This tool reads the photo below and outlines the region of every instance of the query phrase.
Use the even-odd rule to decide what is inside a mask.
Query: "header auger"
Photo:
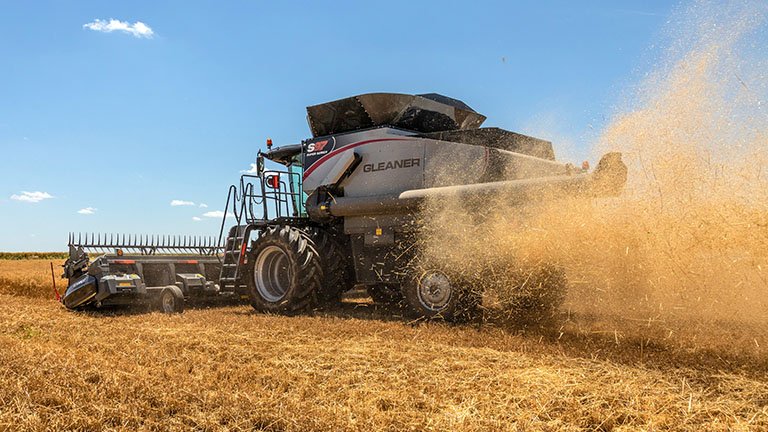
[[[224,295],[247,298],[256,310],[289,314],[308,309],[323,302],[338,301],[343,293],[357,286],[366,288],[375,301],[404,304],[415,317],[457,319],[472,316],[482,302],[482,293],[445,267],[418,265],[418,221],[425,201],[450,199],[482,203],[495,196],[522,203],[554,195],[618,195],[626,180],[626,169],[619,154],[609,153],[600,160],[595,171],[556,161],[550,142],[497,128],[481,128],[485,117],[458,100],[435,94],[410,95],[373,92],[306,108],[313,137],[296,144],[273,147],[270,140],[265,151],[258,151],[255,175],[243,175],[238,185],[230,186],[219,236],[215,239],[120,236],[70,238],[70,258],[64,268],[70,284],[63,302],[73,308],[153,300],[166,311],[179,310],[187,300],[200,296],[219,297]],[[90,262],[85,251],[109,252]]]

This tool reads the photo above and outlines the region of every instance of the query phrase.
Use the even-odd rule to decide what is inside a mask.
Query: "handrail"
[[[230,185],[220,228],[219,237],[220,244],[224,244],[224,233],[230,213],[235,218],[237,225],[249,224],[261,220],[272,220],[289,216],[297,217],[301,214],[296,205],[296,201],[301,198],[301,191],[295,191],[294,184],[295,179],[301,180],[300,174],[289,171],[278,171],[273,170],[266,172],[281,176],[288,175],[288,181],[280,180],[278,188],[269,190],[265,187],[263,175],[242,174],[238,185]],[[269,207],[270,202],[274,204],[273,208]],[[257,181],[260,191],[256,188]]]
[[[226,243],[222,244],[223,234],[231,201],[234,196],[235,203],[238,199],[237,194],[237,189],[235,185],[230,185],[228,191],[227,198],[224,209],[224,215],[223,215],[218,238],[217,247],[222,248],[226,246]],[[221,255],[217,254],[218,259],[220,264],[222,264],[222,260]]]

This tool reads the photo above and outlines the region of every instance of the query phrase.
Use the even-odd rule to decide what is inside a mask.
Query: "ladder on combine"
[[[303,206],[303,192],[301,184],[301,173],[293,171],[292,167],[288,167],[288,171],[276,171],[272,170],[253,175],[243,174],[238,185],[230,185],[219,235],[219,245],[223,244],[223,259],[221,259],[220,290],[246,295],[246,287],[242,278],[251,241],[255,241],[260,233],[267,227],[282,224],[296,225],[297,221],[306,221]],[[236,223],[229,229],[224,239],[224,233],[228,217],[233,217]],[[257,235],[251,239],[255,230]]]
[[[238,220],[238,224],[234,226],[229,230],[224,247],[224,252],[220,275],[220,289],[224,291],[241,292],[240,274],[245,263],[245,251],[247,244],[246,239],[252,229],[252,225],[240,225]]]

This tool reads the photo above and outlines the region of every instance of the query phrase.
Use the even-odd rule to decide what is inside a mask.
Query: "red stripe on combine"
[[[368,140],[350,144],[348,145],[332,151],[319,159],[310,167],[306,169],[303,175],[303,179],[305,179],[318,167],[334,156],[344,151],[363,145],[377,142],[390,141],[408,141],[408,138],[384,138],[378,139]]]

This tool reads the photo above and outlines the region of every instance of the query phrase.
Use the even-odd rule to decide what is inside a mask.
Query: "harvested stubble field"
[[[675,336],[648,339],[649,323],[620,330],[606,317],[570,316],[564,326],[552,332],[524,330],[493,321],[482,326],[411,323],[362,301],[348,302],[338,309],[295,318],[255,314],[247,305],[188,310],[183,315],[72,313],[48,298],[51,291],[48,260],[0,261],[0,429],[25,430],[97,429],[312,430],[767,430],[768,418],[768,331],[763,327],[749,328],[710,324],[714,336],[704,341],[684,334],[685,322],[673,331]]]

